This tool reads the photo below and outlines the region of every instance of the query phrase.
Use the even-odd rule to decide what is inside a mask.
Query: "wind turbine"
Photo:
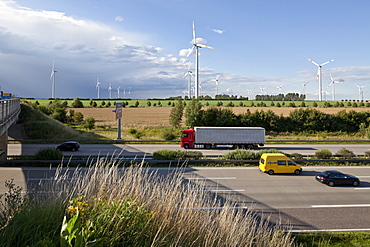
[[[188,54],[185,58],[185,60],[190,56],[194,49],[196,50],[196,55],[195,74],[195,98],[198,98],[199,96],[199,48],[204,48],[215,49],[212,47],[197,43],[195,31],[194,22],[192,23],[193,37],[193,41],[192,39],[193,45],[189,53]]]
[[[278,91],[281,91],[282,85],[276,87],[280,90]]]
[[[100,83],[98,78],[97,77],[97,82],[96,86],[97,90],[97,97],[99,100],[100,96],[100,87],[101,83]]]
[[[328,89],[331,85],[332,87],[332,100],[335,101],[335,83],[341,83],[343,82],[335,81],[334,80],[331,74],[330,73],[331,82],[328,86]]]
[[[218,95],[218,91],[219,87],[218,80],[221,74],[218,74],[216,77],[215,81],[216,83],[216,95]]]
[[[55,96],[55,73],[57,72],[54,68],[54,60],[53,62],[52,69],[51,71],[50,80],[52,80],[52,97],[54,100]]]
[[[109,97],[111,100],[111,92],[112,90],[111,83],[109,83],[108,92],[109,90]]]
[[[117,97],[119,100],[120,96],[120,85],[117,89]]]
[[[195,77],[194,76],[192,72],[190,69],[190,63],[189,61],[188,70],[184,75],[183,77],[184,79],[187,75],[188,77],[188,96],[190,100],[191,97],[191,77]]]
[[[303,93],[305,96],[306,92],[306,85],[310,82],[305,82],[307,83],[303,83]]]
[[[333,59],[324,63],[320,64],[319,64],[308,58],[308,60],[314,64],[314,65],[318,66],[318,70],[317,79],[319,82],[319,101],[322,101],[322,77],[321,72],[322,66],[323,66],[335,60],[336,59]]]
[[[359,100],[362,101],[363,99],[363,92],[362,88],[366,87],[368,85],[360,86],[356,84],[354,84],[358,87],[359,91]]]

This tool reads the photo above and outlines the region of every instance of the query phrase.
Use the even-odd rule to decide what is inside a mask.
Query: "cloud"
[[[117,16],[116,18],[115,16],[115,20],[119,22],[125,21],[123,20],[125,19],[121,16]]]
[[[220,34],[222,34],[226,31],[224,30],[214,29],[210,28],[210,30],[214,32]]]
[[[101,98],[106,92],[102,89],[111,82],[113,88],[130,86],[137,97],[142,97],[144,91],[156,86],[173,85],[179,82],[173,79],[175,74],[179,74],[186,70],[184,65],[172,54],[162,54],[162,48],[144,44],[149,40],[145,35],[114,29],[109,26],[89,20],[81,20],[61,12],[41,10],[34,10],[20,6],[13,1],[0,1],[0,61],[7,66],[0,67],[0,78],[3,90],[12,92],[17,95],[27,97],[51,97],[51,90],[50,73],[52,63],[55,59],[55,69],[59,71],[56,75],[56,97],[96,97],[96,77],[101,81]],[[166,94],[161,97],[172,96],[178,92],[158,90],[162,94]]]

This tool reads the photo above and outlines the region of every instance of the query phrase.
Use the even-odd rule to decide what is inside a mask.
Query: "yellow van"
[[[299,175],[300,174],[302,170],[301,166],[300,166],[295,163],[289,158],[283,154],[279,153],[264,153],[263,155],[262,153],[259,163],[259,169],[263,172],[270,174],[268,175],[272,175],[275,173],[293,173],[297,175]]]

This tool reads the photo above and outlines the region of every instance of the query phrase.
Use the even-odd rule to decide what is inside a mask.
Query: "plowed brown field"
[[[161,126],[170,126],[169,121],[169,115],[172,107],[147,107],[143,108],[122,108],[122,125],[126,127],[138,127]],[[114,108],[70,108],[77,112],[81,112],[84,116],[85,119],[89,117],[93,117],[96,121],[96,125],[108,125],[113,126],[117,124],[117,120],[115,118],[115,113],[113,112]],[[260,110],[266,111],[271,110],[277,115],[281,115],[286,116],[292,111],[300,108],[276,107],[232,107],[231,109],[236,115],[243,114],[248,109],[252,112],[257,110],[262,111]],[[348,111],[353,110],[358,112],[369,111],[369,108],[314,108],[328,114],[334,114],[340,111],[344,110]]]

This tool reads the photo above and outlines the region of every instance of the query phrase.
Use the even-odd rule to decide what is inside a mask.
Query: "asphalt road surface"
[[[177,144],[125,144],[81,144],[81,149],[76,152],[64,152],[64,154],[76,156],[80,155],[84,156],[93,155],[99,155],[103,156],[110,155],[122,155],[126,157],[141,157],[145,156],[150,157],[154,151],[163,149],[176,150],[184,150]],[[270,144],[256,149],[255,151],[262,149],[272,149],[272,148],[280,150],[286,153],[298,153],[304,155],[314,155],[317,151],[325,148],[330,150],[334,154],[342,147],[352,151],[357,155],[364,155],[365,151],[370,150],[370,144],[347,144],[343,143],[344,144]],[[32,155],[42,148],[51,147],[55,147],[58,145],[52,144],[8,144],[8,155]],[[221,156],[233,150],[228,148],[218,148],[216,149],[194,149],[202,152],[205,156],[212,157],[216,157]]]
[[[184,182],[198,183],[202,181],[206,182],[206,189],[213,195],[219,198],[231,200],[237,203],[237,208],[252,208],[260,217],[270,217],[271,223],[281,222],[284,226],[292,225],[292,230],[296,232],[308,230],[357,231],[370,231],[370,167],[363,166],[353,167],[340,167],[334,169],[360,177],[361,183],[359,187],[346,186],[330,187],[317,182],[313,176],[318,172],[334,168],[332,167],[304,167],[301,175],[268,175],[259,171],[257,167],[228,167],[208,168],[202,167],[186,168],[183,174]],[[56,168],[18,167],[0,167],[0,194],[5,193],[4,181],[13,178],[15,183],[25,190],[38,184],[41,180],[51,180]],[[160,174],[165,174],[172,168],[149,168],[158,170]],[[203,210],[213,210],[211,207]]]

